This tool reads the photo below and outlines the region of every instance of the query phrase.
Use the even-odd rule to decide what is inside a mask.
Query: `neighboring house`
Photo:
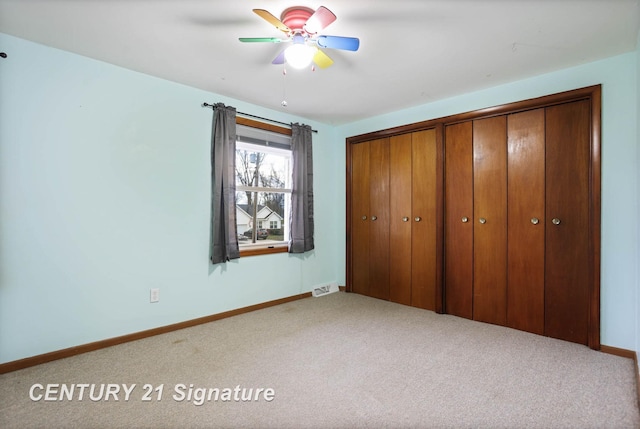
[[[283,217],[268,207],[258,205],[257,222],[258,229],[279,229],[283,227]],[[246,204],[236,205],[236,221],[238,234],[242,234],[252,227],[252,207]]]

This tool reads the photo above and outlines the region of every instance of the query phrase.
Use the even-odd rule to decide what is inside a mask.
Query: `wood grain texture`
[[[435,312],[442,315],[445,311],[444,302],[444,159],[445,155],[444,146],[444,128],[443,124],[438,124],[434,127],[435,137],[436,165],[435,181],[436,191],[435,202],[436,200],[436,240],[435,244],[436,248],[436,274],[435,297]]]
[[[545,132],[544,124],[545,116],[544,108],[508,115],[508,207],[507,322],[509,327],[539,334],[544,334],[544,299],[545,281],[544,277],[545,247]],[[539,220],[537,224],[531,223],[534,218]]]
[[[437,176],[439,181],[437,185],[439,224],[436,236],[437,274],[436,310],[473,319],[473,248],[474,226],[478,226],[476,215],[459,215],[458,211],[473,211],[473,155],[464,154],[464,147],[454,144],[457,139],[473,142],[470,125],[472,121],[517,114],[535,109],[555,109],[568,104],[584,102],[589,109],[587,131],[589,142],[588,149],[590,157],[587,182],[589,190],[588,203],[588,227],[586,245],[588,255],[587,270],[587,345],[596,350],[600,349],[600,298],[601,148],[601,86],[597,85],[551,95],[400,126],[347,138],[347,146],[366,141],[422,131],[435,128],[438,147]],[[347,211],[351,209],[351,172],[347,164]],[[347,248],[352,249],[350,229],[352,216],[347,212]],[[352,279],[350,255],[347,251],[347,280]],[[551,219],[546,209],[543,219],[545,229],[549,228]],[[467,216],[470,221],[466,224],[460,222],[461,216]],[[464,210],[464,202],[471,205],[471,210]],[[467,172],[471,175],[471,179],[464,179]],[[467,226],[469,234],[462,234]],[[545,164],[549,158],[548,152],[545,156]],[[549,188],[548,182],[545,186],[545,194]],[[470,263],[471,273],[466,272]],[[545,243],[549,233],[545,231]],[[348,161],[351,151],[347,149]],[[467,168],[464,160],[472,166]],[[471,137],[464,137],[467,131]],[[545,276],[548,270],[545,266]]]
[[[590,220],[590,102],[586,100],[546,108],[546,167],[547,171],[546,190],[546,241],[545,334],[552,337],[587,345],[589,334],[589,294],[591,285]],[[552,223],[553,218],[561,220],[559,226]]]
[[[390,191],[389,195],[390,205],[389,229],[390,233],[390,300],[402,304],[411,305],[412,286],[412,223],[403,221],[404,217],[411,219],[412,206],[412,134],[390,137]]]
[[[263,130],[291,136],[292,132],[291,128],[287,128],[268,123],[262,122],[239,116],[236,116],[236,124],[249,126],[254,128],[258,128]]]
[[[473,230],[474,226],[473,213],[473,128],[471,120],[453,125],[446,126],[444,131],[445,135],[444,200],[444,296],[446,313],[470,319],[473,319]],[[462,222],[462,218],[467,218],[468,222]]]
[[[601,86],[595,86],[592,91],[590,100],[591,116],[591,126],[590,130],[591,144],[590,208],[590,235],[591,275],[589,290],[589,319],[588,346],[595,350],[599,350],[601,345],[600,340],[600,288],[601,266],[600,252],[601,246]]]
[[[388,300],[389,296],[390,265],[389,258],[389,179],[389,138],[373,140],[370,144],[370,181],[369,185],[370,199],[370,239],[369,243],[370,259],[369,282],[370,286],[368,295],[376,298]]]
[[[412,202],[413,210],[410,219],[412,225],[412,286],[411,305],[417,307],[436,311],[437,265],[437,158],[436,129],[432,129],[413,133],[412,156],[412,178],[413,185]]]
[[[369,151],[369,143],[351,144],[351,183],[350,198],[351,202],[350,245],[349,251],[351,259],[351,291],[366,295],[369,291],[369,269],[370,215],[369,178],[370,174]]]
[[[474,320],[502,325],[506,325],[506,314],[507,210],[507,155],[506,132],[506,115],[473,121],[474,189],[474,308]],[[484,218],[487,223],[481,223]]]

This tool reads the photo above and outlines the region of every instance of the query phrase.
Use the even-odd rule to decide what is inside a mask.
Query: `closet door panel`
[[[513,328],[539,334],[544,334],[544,299],[545,281],[544,277],[545,243],[545,109],[537,109],[508,116],[508,260],[507,325]]]
[[[507,229],[506,225],[507,189],[506,183],[507,169],[506,115],[473,121],[474,187],[474,312],[474,320],[502,325],[506,325],[506,293]]]
[[[437,241],[437,195],[437,158],[436,133],[435,129],[412,133],[412,181],[413,185],[412,200],[413,209],[409,221],[412,225],[412,288],[411,305],[417,307],[435,311],[436,307],[436,279],[437,267],[436,263]]]
[[[547,201],[546,212],[546,249],[545,334],[552,337],[583,344],[588,344],[589,306],[589,289],[591,282],[591,249],[589,237],[590,221],[589,217],[590,149],[590,102],[586,100],[546,108],[546,163],[547,167],[546,194]]]
[[[412,276],[412,259],[411,255],[412,225],[411,221],[412,199],[412,138],[410,133],[390,138],[390,191],[389,196],[390,204],[389,208],[390,212],[390,240],[389,244],[390,256],[390,300],[402,304],[411,305]]]
[[[389,147],[389,138],[370,141],[370,284],[369,295],[376,298],[389,300],[389,255]]]
[[[473,126],[471,121],[446,126],[445,131],[445,226],[445,251],[444,264],[445,284],[444,288],[446,313],[470,319],[473,319],[473,231],[474,227],[473,214]]]
[[[370,217],[369,199],[370,177],[369,144],[367,142],[352,145],[351,154],[351,248],[352,292],[369,295],[369,279]]]

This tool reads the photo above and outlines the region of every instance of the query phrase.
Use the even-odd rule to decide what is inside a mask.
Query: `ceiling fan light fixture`
[[[284,56],[287,63],[292,67],[298,69],[302,69],[310,66],[313,60],[317,48],[303,44],[298,44],[294,43],[284,51]]]
[[[302,6],[295,6],[285,10],[279,19],[266,10],[262,9],[252,9],[255,13],[277,29],[284,33],[284,38],[268,37],[261,37],[239,38],[242,43],[259,42],[275,43],[290,42],[291,46],[279,52],[278,56],[271,63],[277,65],[287,64],[293,68],[302,69],[314,64],[313,70],[317,66],[324,69],[332,65],[333,61],[321,48],[325,48],[352,51],[357,51],[359,47],[359,39],[353,37],[333,36],[317,34],[337,19],[335,14],[322,5],[315,10]]]

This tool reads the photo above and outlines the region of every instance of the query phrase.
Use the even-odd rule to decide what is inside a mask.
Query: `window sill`
[[[282,253],[288,253],[288,244],[282,244],[266,247],[256,247],[240,248],[240,257],[256,256],[260,255]]]

